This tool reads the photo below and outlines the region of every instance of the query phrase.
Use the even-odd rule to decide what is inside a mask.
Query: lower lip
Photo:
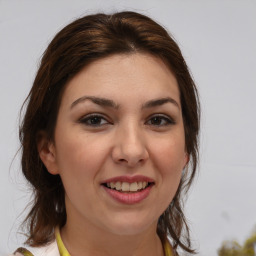
[[[126,204],[135,204],[140,202],[147,198],[151,190],[152,186],[150,186],[140,191],[130,193],[120,192],[116,190],[108,188],[104,186],[103,187],[108,194],[114,199],[119,202]]]

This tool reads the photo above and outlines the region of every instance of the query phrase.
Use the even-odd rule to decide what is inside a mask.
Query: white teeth
[[[116,190],[121,190],[122,186],[121,182],[117,181],[119,182],[116,182],[115,186]]]
[[[137,182],[134,182],[130,184],[129,189],[130,191],[134,192],[138,190],[138,186]]]
[[[128,182],[123,182],[122,185],[122,191],[128,192],[129,190],[130,192],[130,186]]]
[[[128,192],[135,192],[139,190],[144,189],[148,186],[148,182],[144,181],[130,183],[126,182],[122,182],[118,181],[119,182],[110,182],[106,184],[108,188],[114,189],[119,191]]]

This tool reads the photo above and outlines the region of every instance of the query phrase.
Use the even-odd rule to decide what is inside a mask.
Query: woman
[[[32,88],[26,101],[27,107],[20,131],[20,137],[22,148],[22,171],[34,190],[33,206],[26,219],[28,234],[27,244],[29,249],[19,248],[14,255],[112,255],[176,255],[179,248],[189,253],[193,253],[185,217],[182,210],[182,198],[190,186],[195,175],[198,156],[199,106],[196,88],[178,46],[163,28],[146,16],[132,12],[122,12],[111,15],[99,14],[82,17],[68,25],[57,34],[48,47],[44,54]]]

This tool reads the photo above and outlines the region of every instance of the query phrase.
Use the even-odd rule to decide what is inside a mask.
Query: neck
[[[70,252],[71,256],[88,255],[103,256],[121,256],[119,255],[127,256],[162,256],[164,255],[161,241],[156,232],[156,225],[152,226],[147,230],[139,234],[133,235],[119,235],[108,232],[98,227],[92,227],[89,225],[74,225],[74,223],[71,225],[67,220],[67,224],[62,228],[61,233],[62,239],[68,251]]]

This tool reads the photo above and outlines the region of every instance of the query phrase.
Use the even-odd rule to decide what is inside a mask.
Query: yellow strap
[[[31,252],[24,248],[21,247],[19,248],[15,251],[14,256],[16,253],[20,253],[25,256],[34,256]]]
[[[71,256],[67,250],[61,238],[59,228],[56,228],[55,231],[55,235],[58,247],[60,254],[60,256]],[[164,242],[164,250],[165,256],[173,256],[172,249],[172,248],[168,240],[166,239]],[[32,256],[28,254],[24,256]]]
[[[59,227],[55,228],[55,236],[57,243],[60,255],[61,256],[70,256],[70,255],[65,246],[63,242],[62,241],[60,234],[59,228],[57,228]]]
[[[168,240],[166,239],[164,242],[164,250],[165,256],[173,256],[173,251],[171,246]]]

